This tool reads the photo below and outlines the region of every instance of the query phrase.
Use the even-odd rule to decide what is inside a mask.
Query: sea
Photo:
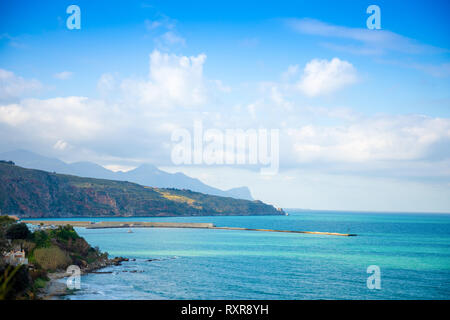
[[[110,266],[99,271],[108,273],[89,274],[81,276],[81,288],[65,298],[76,300],[119,299],[271,299],[292,300],[315,299],[450,299],[450,214],[317,211],[289,209],[288,216],[214,216],[192,217],[98,218],[73,218],[72,220],[107,221],[205,222],[211,222],[217,226],[348,233],[358,234],[352,237],[309,234],[203,229],[150,228],[121,229],[95,229],[75,228],[91,245],[109,253],[110,257],[121,256],[131,259],[120,266]]]

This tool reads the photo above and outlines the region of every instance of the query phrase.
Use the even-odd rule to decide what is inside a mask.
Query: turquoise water
[[[438,214],[348,213],[340,212],[287,210],[290,216],[238,217],[131,218],[121,218],[127,221],[170,221],[211,222],[218,226],[357,233],[358,237],[348,237],[243,231],[179,229],[133,229],[134,233],[127,233],[127,229],[76,229],[92,246],[98,246],[112,256],[121,256],[137,259],[119,266],[107,268],[101,271],[112,271],[112,274],[90,274],[82,277],[81,289],[69,299],[450,299],[450,215]],[[369,290],[365,282],[369,274],[365,271],[369,265],[378,265],[381,271],[381,289]],[[91,219],[85,220],[118,220],[122,219]]]

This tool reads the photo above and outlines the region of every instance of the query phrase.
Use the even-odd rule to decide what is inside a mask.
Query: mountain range
[[[45,218],[74,217],[173,216],[205,216],[228,215],[284,215],[284,211],[257,200],[252,201],[204,194],[185,189],[159,188],[144,186],[126,181],[120,181],[80,177],[73,175],[59,174],[40,170],[24,168],[2,160],[0,164],[0,214],[11,214],[20,217]]]
[[[0,160],[13,161],[17,165],[26,168],[35,169],[64,174],[74,175],[82,177],[133,182],[145,186],[149,186],[159,188],[167,188],[186,189],[211,195],[226,197],[230,197],[238,199],[253,200],[253,198],[248,187],[240,187],[224,190],[212,187],[204,183],[199,180],[188,176],[182,173],[169,173],[159,169],[155,166],[151,164],[144,164],[132,170],[124,172],[122,171],[115,172],[107,169],[100,165],[90,162],[81,162],[67,163],[59,159],[46,157],[26,150],[16,150],[14,151],[0,153]]]

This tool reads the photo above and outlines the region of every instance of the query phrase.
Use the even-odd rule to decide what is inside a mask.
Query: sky
[[[450,212],[450,29],[448,1],[161,1],[0,1],[0,152],[24,149],[69,162],[91,161],[115,170],[128,170],[149,162],[168,172],[183,172],[219,189],[248,186],[254,197],[279,207],[312,209],[423,212]],[[269,175],[261,173],[261,167],[267,166],[260,154],[256,164],[207,162],[191,163],[173,161],[177,133],[191,133],[193,141],[196,122],[203,126],[203,147],[208,150],[207,130],[213,139],[230,130],[276,130],[278,138],[268,151],[278,150],[278,170]],[[80,7],[80,29],[69,29],[66,24],[72,13],[65,12],[71,4]],[[380,7],[380,29],[368,29],[369,5]],[[235,154],[250,152],[249,145]]]

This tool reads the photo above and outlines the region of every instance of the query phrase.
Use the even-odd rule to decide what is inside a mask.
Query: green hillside
[[[285,213],[260,201],[252,201],[208,195],[187,190],[167,189],[147,187],[128,182],[88,178],[59,174],[38,170],[22,168],[11,163],[0,162],[0,206],[1,214],[8,214],[23,217],[107,217],[116,216],[194,216],[217,215],[279,215]]]

